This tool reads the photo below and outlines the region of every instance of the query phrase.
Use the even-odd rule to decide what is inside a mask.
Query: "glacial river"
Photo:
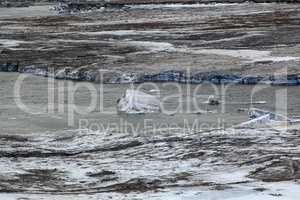
[[[1,98],[0,105],[0,126],[3,133],[34,133],[83,128],[98,129],[109,128],[108,124],[124,126],[128,123],[136,128],[142,130],[144,125],[166,126],[192,127],[194,123],[200,123],[203,128],[217,128],[230,127],[238,124],[248,119],[247,113],[247,109],[251,107],[255,107],[287,114],[294,117],[300,115],[300,108],[299,99],[300,95],[298,87],[285,87],[261,85],[259,86],[229,85],[223,86],[215,86],[210,84],[198,85],[172,84],[168,83],[164,84],[150,84],[134,85],[126,84],[122,85],[116,84],[110,84],[102,85],[93,83],[89,83],[66,81],[55,81],[42,77],[13,73],[0,73],[1,86],[0,93]],[[126,90],[133,88],[157,96],[161,101],[164,107],[164,112],[159,114],[135,115],[119,115],[116,108],[118,99],[122,97]],[[211,94],[220,100],[220,105],[214,106],[207,105],[206,101]],[[284,104],[286,98],[288,104]]]

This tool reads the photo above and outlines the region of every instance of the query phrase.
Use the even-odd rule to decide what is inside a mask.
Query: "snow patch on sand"
[[[19,46],[20,43],[24,43],[24,41],[13,40],[5,39],[0,39],[0,47],[8,48],[12,47],[16,47]]]
[[[79,34],[95,36],[98,35],[113,35],[120,36],[133,35],[150,34],[154,34],[169,33],[166,31],[145,31],[129,30],[118,30],[114,31],[108,31],[92,32],[79,32]]]
[[[59,35],[74,34],[85,35],[92,36],[105,35],[122,36],[139,35],[152,34],[156,34],[169,33],[168,31],[152,30],[147,31],[129,30],[116,30],[112,31],[105,31],[87,32],[70,32],[54,33],[51,35]]]
[[[209,55],[211,54],[224,56],[228,56],[248,60],[245,62],[252,62],[250,63],[258,62],[269,61],[276,62],[289,61],[294,60],[298,60],[300,59],[299,57],[283,56],[284,57],[278,56],[272,56],[271,53],[273,52],[269,51],[249,50],[237,50],[219,49],[204,49],[200,50],[196,50],[192,51],[193,53],[200,54],[205,54]]]
[[[133,9],[168,9],[172,9],[189,8],[200,8],[205,7],[203,8],[210,7],[222,7],[227,6],[240,5],[236,3],[227,3],[203,4],[199,3],[197,4],[152,4],[134,5],[129,5],[126,7]]]
[[[148,49],[149,51],[153,53],[154,52],[168,51],[169,52],[176,51],[176,48],[170,43],[164,42],[160,42],[142,41],[130,41],[126,43],[130,45],[131,45]]]

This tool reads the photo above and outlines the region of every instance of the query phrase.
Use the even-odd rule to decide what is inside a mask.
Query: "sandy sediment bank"
[[[247,2],[264,3],[299,3],[300,1],[298,0],[249,0],[251,1],[243,0],[106,0],[108,1],[100,0],[45,0],[25,0],[21,1],[15,0],[2,0],[0,3],[0,7],[25,7],[32,6],[38,4],[58,3],[61,2],[68,4],[72,4],[74,6],[82,6],[87,7],[94,6],[98,7],[99,5],[106,6],[120,6],[125,5],[148,4],[196,4],[201,3],[199,4],[221,3],[243,3]]]
[[[218,84],[226,83],[247,84],[299,85],[300,43],[299,30],[300,18],[299,14],[300,6],[296,4],[262,4],[245,3],[241,4],[213,4],[206,6],[142,6],[130,6],[126,9],[108,9],[86,13],[23,17],[18,11],[18,17],[6,14],[0,18],[0,70],[27,73],[64,79],[83,81],[102,81],[106,83],[121,83],[153,81],[160,82],[170,81],[184,83],[197,83],[210,82]],[[104,78],[99,77],[99,71],[104,72]],[[32,12],[38,12],[32,6]]]

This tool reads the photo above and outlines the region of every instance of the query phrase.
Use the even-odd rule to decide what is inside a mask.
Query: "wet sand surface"
[[[33,10],[30,16],[25,17],[29,11],[16,15],[12,12],[9,17],[6,12],[0,14],[0,63],[18,63],[20,68],[28,66],[39,67],[63,68],[68,67],[72,68],[103,69],[114,71],[152,73],[167,70],[184,70],[189,69],[194,73],[212,71],[248,75],[281,73],[283,67],[291,74],[297,74],[299,62],[299,4],[262,4],[244,3],[242,4],[221,4],[205,5],[201,4],[176,6],[177,5],[134,5],[121,9],[109,9],[81,14],[68,14],[52,16],[50,12],[44,12],[44,6],[40,11],[34,7],[25,9]],[[36,14],[43,13],[42,17],[31,16]]]

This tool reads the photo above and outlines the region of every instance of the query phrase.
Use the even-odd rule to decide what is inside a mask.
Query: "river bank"
[[[241,84],[245,85],[264,84],[272,85],[293,86],[300,85],[300,75],[296,74],[284,74],[265,76],[254,76],[248,75],[244,76],[232,74],[224,74],[216,72],[202,72],[195,74],[190,74],[189,72],[172,70],[168,71],[164,71],[156,74],[146,73],[123,72],[119,71],[78,69],[74,70],[71,68],[65,68],[57,71],[45,68],[40,68],[33,66],[24,67],[19,71],[17,65],[11,64],[7,64],[0,66],[0,72],[16,72],[32,74],[38,76],[49,77],[49,78],[79,81],[84,81],[108,84],[120,84],[154,82],[173,82],[187,84],[197,84],[210,83],[219,85],[222,84]]]
[[[300,43],[299,31],[300,27],[299,4],[262,4],[244,3],[242,4],[193,4],[188,6],[180,5],[128,5],[126,10],[113,8],[86,13],[66,14],[60,14],[52,12],[47,15],[39,16],[35,15],[42,7],[29,7],[14,14],[11,10],[0,14],[0,71],[15,71],[64,79],[110,83],[147,82],[147,81],[162,82],[168,81],[186,83],[197,83],[210,82],[218,84],[224,83],[292,85],[299,85]],[[99,70],[103,75],[102,81],[99,77]],[[30,13],[31,17],[25,14]]]

